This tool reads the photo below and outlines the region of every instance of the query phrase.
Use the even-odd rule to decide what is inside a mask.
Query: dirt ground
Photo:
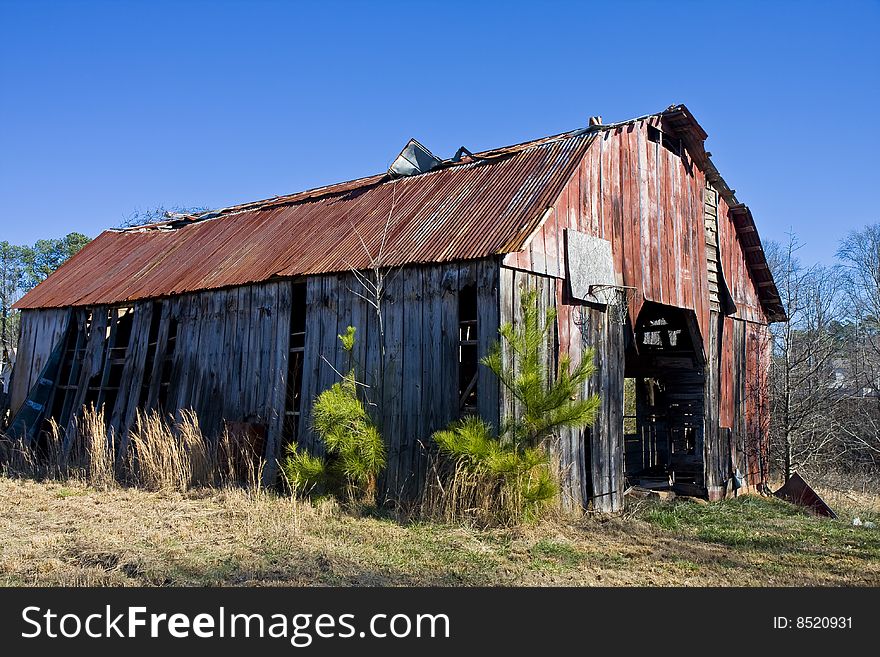
[[[712,504],[689,502],[638,502],[620,516],[554,520],[516,528],[482,530],[460,526],[405,522],[376,513],[354,517],[331,502],[315,504],[274,496],[210,490],[194,493],[156,493],[120,488],[102,492],[77,484],[0,478],[0,583],[7,585],[640,585],[653,586],[880,585],[880,529],[851,524],[853,514],[879,525],[877,497],[852,497],[839,521],[814,518],[778,500],[748,497]]]

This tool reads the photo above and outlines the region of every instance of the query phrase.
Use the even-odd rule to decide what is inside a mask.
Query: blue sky
[[[809,260],[831,260],[838,240],[849,230],[880,220],[874,197],[878,174],[878,130],[875,120],[880,84],[880,5],[876,2],[699,2],[362,3],[224,2],[0,2],[0,239],[23,243],[76,230],[93,236],[137,210],[158,206],[220,206],[281,194],[383,171],[411,135],[445,158],[463,144],[473,151],[584,126],[595,113],[609,122],[653,112],[679,101],[687,104],[710,135],[706,145],[726,180],[752,209],[763,239],[782,239],[792,227],[806,244],[800,255]]]

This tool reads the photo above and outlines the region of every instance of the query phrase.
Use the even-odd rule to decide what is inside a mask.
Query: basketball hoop
[[[631,286],[613,285],[591,285],[589,289],[590,295],[597,299],[600,299],[606,305],[610,320],[621,325],[625,325],[628,320],[628,311],[629,303],[634,296],[636,288]]]

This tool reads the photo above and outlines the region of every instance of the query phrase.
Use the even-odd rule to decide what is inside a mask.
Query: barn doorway
[[[699,329],[693,311],[647,302],[639,314],[626,351],[624,397],[624,435],[625,473],[628,484],[656,489],[672,489],[684,494],[705,495],[703,454],[704,358]]]

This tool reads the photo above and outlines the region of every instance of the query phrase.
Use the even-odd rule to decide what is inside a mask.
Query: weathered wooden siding
[[[10,413],[14,416],[26,399],[30,390],[36,383],[52,351],[63,336],[70,310],[63,308],[58,309],[26,310],[21,311],[20,335],[12,379],[10,383]]]
[[[478,356],[483,357],[497,337],[499,323],[498,260],[488,259],[442,266],[416,266],[393,270],[387,275],[382,310],[384,333],[384,360],[377,316],[355,274],[308,277],[304,307],[292,308],[292,285],[301,284],[289,280],[190,294],[123,307],[80,309],[74,314],[82,336],[81,358],[69,379],[74,386],[66,425],[72,429],[75,410],[90,402],[105,406],[108,420],[121,437],[133,423],[138,409],[195,410],[204,434],[216,435],[228,421],[262,425],[266,435],[267,481],[274,477],[273,459],[280,454],[286,400],[291,313],[305,313],[306,329],[302,389],[303,405],[297,440],[309,449],[321,451],[311,429],[311,403],[353,366],[382,414],[379,418],[388,448],[388,467],[382,483],[388,495],[412,495],[425,479],[431,434],[459,416],[459,292],[468,285],[476,286],[478,310]],[[20,407],[62,332],[67,310],[24,311],[21,371],[16,373],[16,401]],[[498,381],[481,365],[478,387],[478,411],[496,427],[500,421]],[[338,337],[350,325],[357,327],[353,364],[341,346]],[[124,315],[132,321],[129,339],[115,339]],[[119,383],[107,385],[108,371],[118,366]]]
[[[743,245],[737,233],[734,223],[734,219],[724,198],[719,196],[718,201],[718,231],[721,262],[725,281],[736,306],[734,317],[756,323],[767,324],[767,319],[758,299],[758,292],[745,258],[745,248],[752,248]]]
[[[570,228],[611,241],[616,270],[623,284],[637,288],[630,310],[633,321],[645,300],[692,310],[696,313],[705,344],[708,335],[705,329],[709,319],[708,275],[703,214],[705,177],[687,156],[680,157],[647,137],[648,126],[659,122],[655,119],[648,119],[605,132],[588,152],[549,212],[543,227],[535,233],[527,249],[507,256],[504,262],[508,266],[553,276],[565,276],[564,230]]]
[[[310,403],[351,367],[337,336],[350,325],[357,327],[355,366],[359,379],[369,386],[365,394],[381,408],[381,430],[386,439],[388,463],[381,487],[388,496],[414,496],[425,479],[432,433],[458,417],[459,314],[458,293],[468,285],[476,286],[479,313],[478,353],[481,358],[496,340],[499,323],[498,278],[499,265],[495,259],[436,266],[415,266],[393,271],[386,278],[386,292],[381,306],[384,334],[384,370],[378,319],[374,307],[360,296],[366,293],[354,275],[346,274],[308,277],[306,339],[303,396],[306,410],[297,441],[313,452],[322,450],[311,429]],[[497,379],[481,364],[477,390],[479,414],[497,427],[499,419],[499,395]]]
[[[734,491],[733,474],[738,470],[747,486],[756,486],[764,483],[767,472],[767,446],[769,423],[769,404],[767,385],[770,351],[769,331],[765,325],[756,324],[713,312],[710,327],[710,346],[709,375],[706,379],[707,413],[705,419],[705,466],[706,484],[710,498],[719,498]]]
[[[764,325],[745,322],[745,410],[744,414],[745,432],[745,453],[744,471],[750,485],[760,485],[766,483],[769,467],[770,396],[769,383],[772,344],[769,328]]]
[[[501,323],[520,321],[522,292],[528,290],[537,291],[541,307],[555,307],[557,311],[556,325],[550,333],[542,355],[550,373],[556,371],[559,353],[569,353],[573,363],[578,363],[590,347],[594,350],[596,373],[587,383],[583,391],[584,396],[599,393],[601,402],[599,413],[593,426],[583,430],[565,430],[554,452],[560,467],[562,502],[565,507],[577,509],[589,506],[600,511],[615,511],[622,508],[624,487],[623,458],[623,326],[613,320],[607,312],[570,300],[566,292],[564,281],[553,277],[502,267],[500,277]],[[519,404],[510,393],[501,389],[501,411],[506,416],[520,412]],[[504,351],[505,366],[516,371],[517,363],[509,349]]]
[[[756,391],[749,400],[748,389],[765,390],[767,384],[758,382],[760,370],[748,356],[748,337],[768,322],[758,298],[758,289],[747,264],[745,249],[736,230],[734,214],[684,149],[681,155],[648,138],[649,127],[663,128],[661,120],[655,117],[605,132],[585,156],[524,250],[506,256],[503,264],[516,269],[562,279],[566,277],[564,232],[569,228],[610,240],[619,283],[636,288],[629,310],[632,325],[646,300],[694,311],[708,363],[705,381],[703,432],[699,432],[706,484],[717,495],[729,482],[733,471],[738,468],[754,484],[766,435],[766,398]],[[725,288],[736,307],[732,315],[722,315]],[[618,431],[616,418],[607,431]]]

